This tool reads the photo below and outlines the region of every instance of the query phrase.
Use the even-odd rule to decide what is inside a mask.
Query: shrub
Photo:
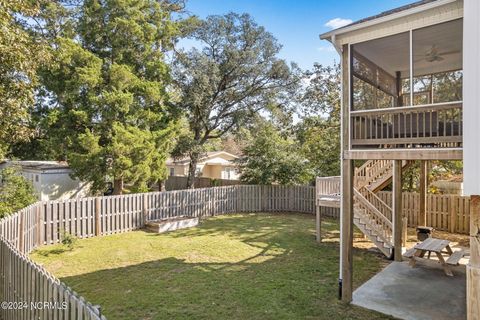
[[[69,250],[73,250],[74,247],[78,239],[78,238],[71,234],[65,230],[61,230],[61,241],[62,245],[66,246]]]

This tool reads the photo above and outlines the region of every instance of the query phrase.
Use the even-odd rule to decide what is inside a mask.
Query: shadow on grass
[[[240,261],[228,262],[192,262],[174,256],[127,266],[120,266],[61,279],[92,302],[101,305],[107,318],[112,319],[301,319],[309,318],[324,319],[384,319],[382,315],[339,303],[336,299],[338,271],[338,242],[319,244],[314,241],[313,220],[311,216],[286,214],[229,215],[205,220],[197,228],[167,233],[173,242],[177,238],[213,237],[220,234],[235,238],[256,249],[255,253]],[[381,258],[364,250],[355,250],[355,284],[361,284],[381,268]],[[338,232],[338,223],[327,220],[323,225],[327,236]],[[166,236],[148,233],[148,237],[156,238]],[[202,248],[197,246],[194,251],[201,252]]]

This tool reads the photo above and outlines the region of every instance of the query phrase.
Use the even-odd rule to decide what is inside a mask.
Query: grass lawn
[[[328,241],[322,244],[316,244],[314,236],[314,217],[310,215],[294,214],[236,214],[204,219],[198,227],[159,235],[142,231],[81,240],[71,252],[60,245],[41,248],[32,254],[32,258],[43,265],[93,304],[101,304],[103,312],[109,320],[134,319],[371,319],[387,319],[383,315],[339,302],[337,298],[337,286],[339,249],[338,238],[339,223],[334,220],[326,220],[323,225]],[[382,256],[363,249],[356,249],[354,253],[354,282],[357,287],[381,269],[386,263]]]

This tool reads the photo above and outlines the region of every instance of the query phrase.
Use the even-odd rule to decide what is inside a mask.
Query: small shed
[[[24,161],[6,160],[0,164],[0,170],[10,166],[16,166],[20,168],[20,172],[27,180],[31,181],[39,199],[43,201],[50,200],[60,200],[84,197],[89,195],[90,187],[89,183],[81,181],[72,177],[72,171],[66,162],[50,161]]]

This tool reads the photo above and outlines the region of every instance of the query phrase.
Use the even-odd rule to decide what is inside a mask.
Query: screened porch
[[[382,38],[351,45],[350,62],[351,109],[350,114],[350,149],[397,148],[462,148],[462,142],[462,19],[452,21]]]

